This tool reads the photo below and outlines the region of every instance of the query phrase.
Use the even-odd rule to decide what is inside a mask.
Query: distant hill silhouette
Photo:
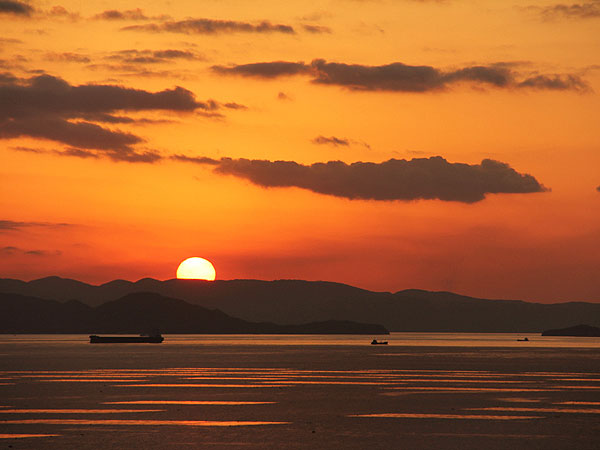
[[[445,292],[432,292],[420,290],[405,290],[394,293],[370,291],[339,283],[292,280],[263,281],[257,280],[219,280],[212,282],[197,280],[169,280],[163,281],[147,278],[134,282],[119,280],[97,286],[57,277],[50,277],[28,282],[0,278],[0,291],[63,301],[78,300],[90,306],[96,306],[134,292],[154,292],[167,297],[176,298],[210,309],[217,308],[225,313],[248,321],[293,324],[324,321],[333,319],[381,324],[391,331],[537,332],[548,329],[566,327],[578,322],[600,326],[600,303],[575,302],[544,304],[512,300],[486,300]]]
[[[73,299],[64,303],[16,294],[0,293],[0,333],[132,333],[136,334],[157,329],[164,333],[199,334],[361,334],[377,335],[388,333],[384,326],[344,321],[329,321],[296,325],[279,325],[272,323],[254,323],[232,317],[216,309],[211,310],[176,299],[164,297],[155,293],[133,293],[116,300],[110,301],[94,308]]]

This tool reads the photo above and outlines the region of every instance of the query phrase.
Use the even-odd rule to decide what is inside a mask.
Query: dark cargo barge
[[[90,343],[162,343],[164,339],[161,335],[149,336],[105,336],[89,335]]]

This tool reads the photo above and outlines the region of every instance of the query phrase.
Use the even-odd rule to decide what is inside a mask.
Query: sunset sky
[[[269,280],[284,278],[337,281],[373,290],[390,291],[412,288],[449,291],[487,298],[508,298],[550,302],[572,300],[600,301],[600,0],[505,0],[153,1],[0,1],[0,277],[28,280],[55,275],[98,284],[115,279],[174,278],[177,265],[188,256],[201,256],[213,262],[219,279],[252,278]]]

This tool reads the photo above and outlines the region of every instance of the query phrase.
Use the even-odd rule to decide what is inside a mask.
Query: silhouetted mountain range
[[[165,297],[155,293],[133,293],[95,307],[91,307],[76,300],[61,302],[16,294],[0,293],[0,333],[137,333],[159,330],[163,333],[204,334],[363,334],[376,335],[389,333],[383,326],[345,321],[327,321],[296,325],[279,325],[271,323],[254,323],[232,317],[216,309],[211,310],[176,299]]]
[[[62,301],[77,300],[93,307],[136,292],[153,292],[168,297],[180,299],[209,309],[217,308],[225,313],[248,321],[261,322],[265,321],[283,324],[297,324],[335,319],[380,324],[392,331],[532,332],[540,332],[547,329],[568,327],[581,322],[600,327],[600,303],[576,302],[545,304],[511,300],[490,300],[474,298],[446,292],[431,292],[420,290],[406,290],[393,293],[368,291],[340,283],[293,280],[261,281],[257,280],[219,280],[212,282],[197,280],[171,280],[161,281],[148,278],[133,282],[118,280],[97,286],[57,277],[50,277],[28,282],[0,278],[0,291]]]

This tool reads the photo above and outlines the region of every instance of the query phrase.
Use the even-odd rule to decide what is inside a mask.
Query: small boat
[[[89,335],[90,343],[162,343],[164,339],[159,333],[155,335],[126,336],[107,336]]]
[[[517,339],[517,341],[526,342],[530,340],[526,337],[522,339]]]
[[[371,342],[371,345],[388,345],[388,341],[379,341],[375,339],[374,338]]]

